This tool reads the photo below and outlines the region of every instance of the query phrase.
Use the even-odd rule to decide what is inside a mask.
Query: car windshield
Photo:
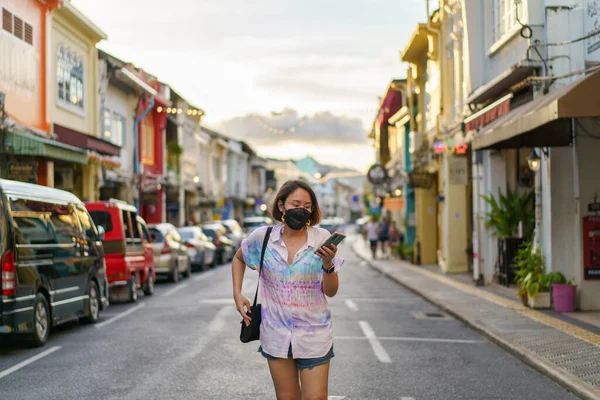
[[[150,228],[149,230],[151,238],[153,243],[157,243],[164,242],[164,237],[163,235],[158,229],[154,228]]]
[[[215,230],[206,228],[203,228],[203,232],[210,238],[214,240],[217,238],[217,235]]]
[[[89,213],[96,226],[102,226],[106,233],[110,233],[113,229],[113,225],[111,216],[109,212],[105,211],[89,211]]]
[[[195,239],[201,232],[199,228],[189,227],[185,228],[181,228],[177,229],[177,230],[183,239],[183,240],[187,240],[186,241]]]
[[[252,220],[248,221],[244,221],[244,227],[258,227],[262,226],[266,224],[266,221],[262,220]]]

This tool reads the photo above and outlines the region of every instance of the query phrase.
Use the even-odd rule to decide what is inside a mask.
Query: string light
[[[163,109],[160,105],[157,109],[157,112],[160,113],[164,110]]]
[[[166,112],[170,114],[171,112],[171,108],[169,108],[171,107],[167,108]]]
[[[265,122],[264,118],[258,115],[252,114],[255,120],[262,128],[271,133],[278,135],[282,135],[286,133],[295,133],[300,127],[305,125],[305,120],[306,122],[307,117],[303,117],[297,122],[293,125],[289,127],[284,129],[276,128],[272,126]]]

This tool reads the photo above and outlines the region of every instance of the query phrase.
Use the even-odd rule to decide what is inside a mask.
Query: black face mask
[[[306,226],[311,216],[310,212],[304,208],[295,208],[286,210],[284,216],[285,224],[289,227],[294,230],[299,230]]]

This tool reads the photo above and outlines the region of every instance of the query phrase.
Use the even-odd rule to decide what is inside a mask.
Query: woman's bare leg
[[[274,384],[277,400],[301,400],[301,395],[298,370],[294,360],[290,358],[288,359],[284,359],[268,360],[269,367]]]

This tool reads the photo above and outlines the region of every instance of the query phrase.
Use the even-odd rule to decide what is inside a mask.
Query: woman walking
[[[259,352],[267,359],[274,385],[277,399],[295,400],[306,399],[327,399],[330,360],[334,357],[331,314],[325,297],[332,297],[337,293],[339,285],[337,273],[344,260],[335,256],[337,251],[336,245],[322,246],[330,234],[326,229],[313,227],[319,223],[321,214],[314,191],[306,182],[296,180],[286,182],[277,193],[271,212],[273,217],[281,222],[271,231],[264,257],[263,270],[260,276],[260,292],[262,300],[262,316]],[[243,241],[232,263],[233,293],[237,309],[248,326],[253,315],[248,314],[251,304],[241,293],[245,265],[254,270],[259,269],[262,247],[268,227],[264,227],[255,231]]]

